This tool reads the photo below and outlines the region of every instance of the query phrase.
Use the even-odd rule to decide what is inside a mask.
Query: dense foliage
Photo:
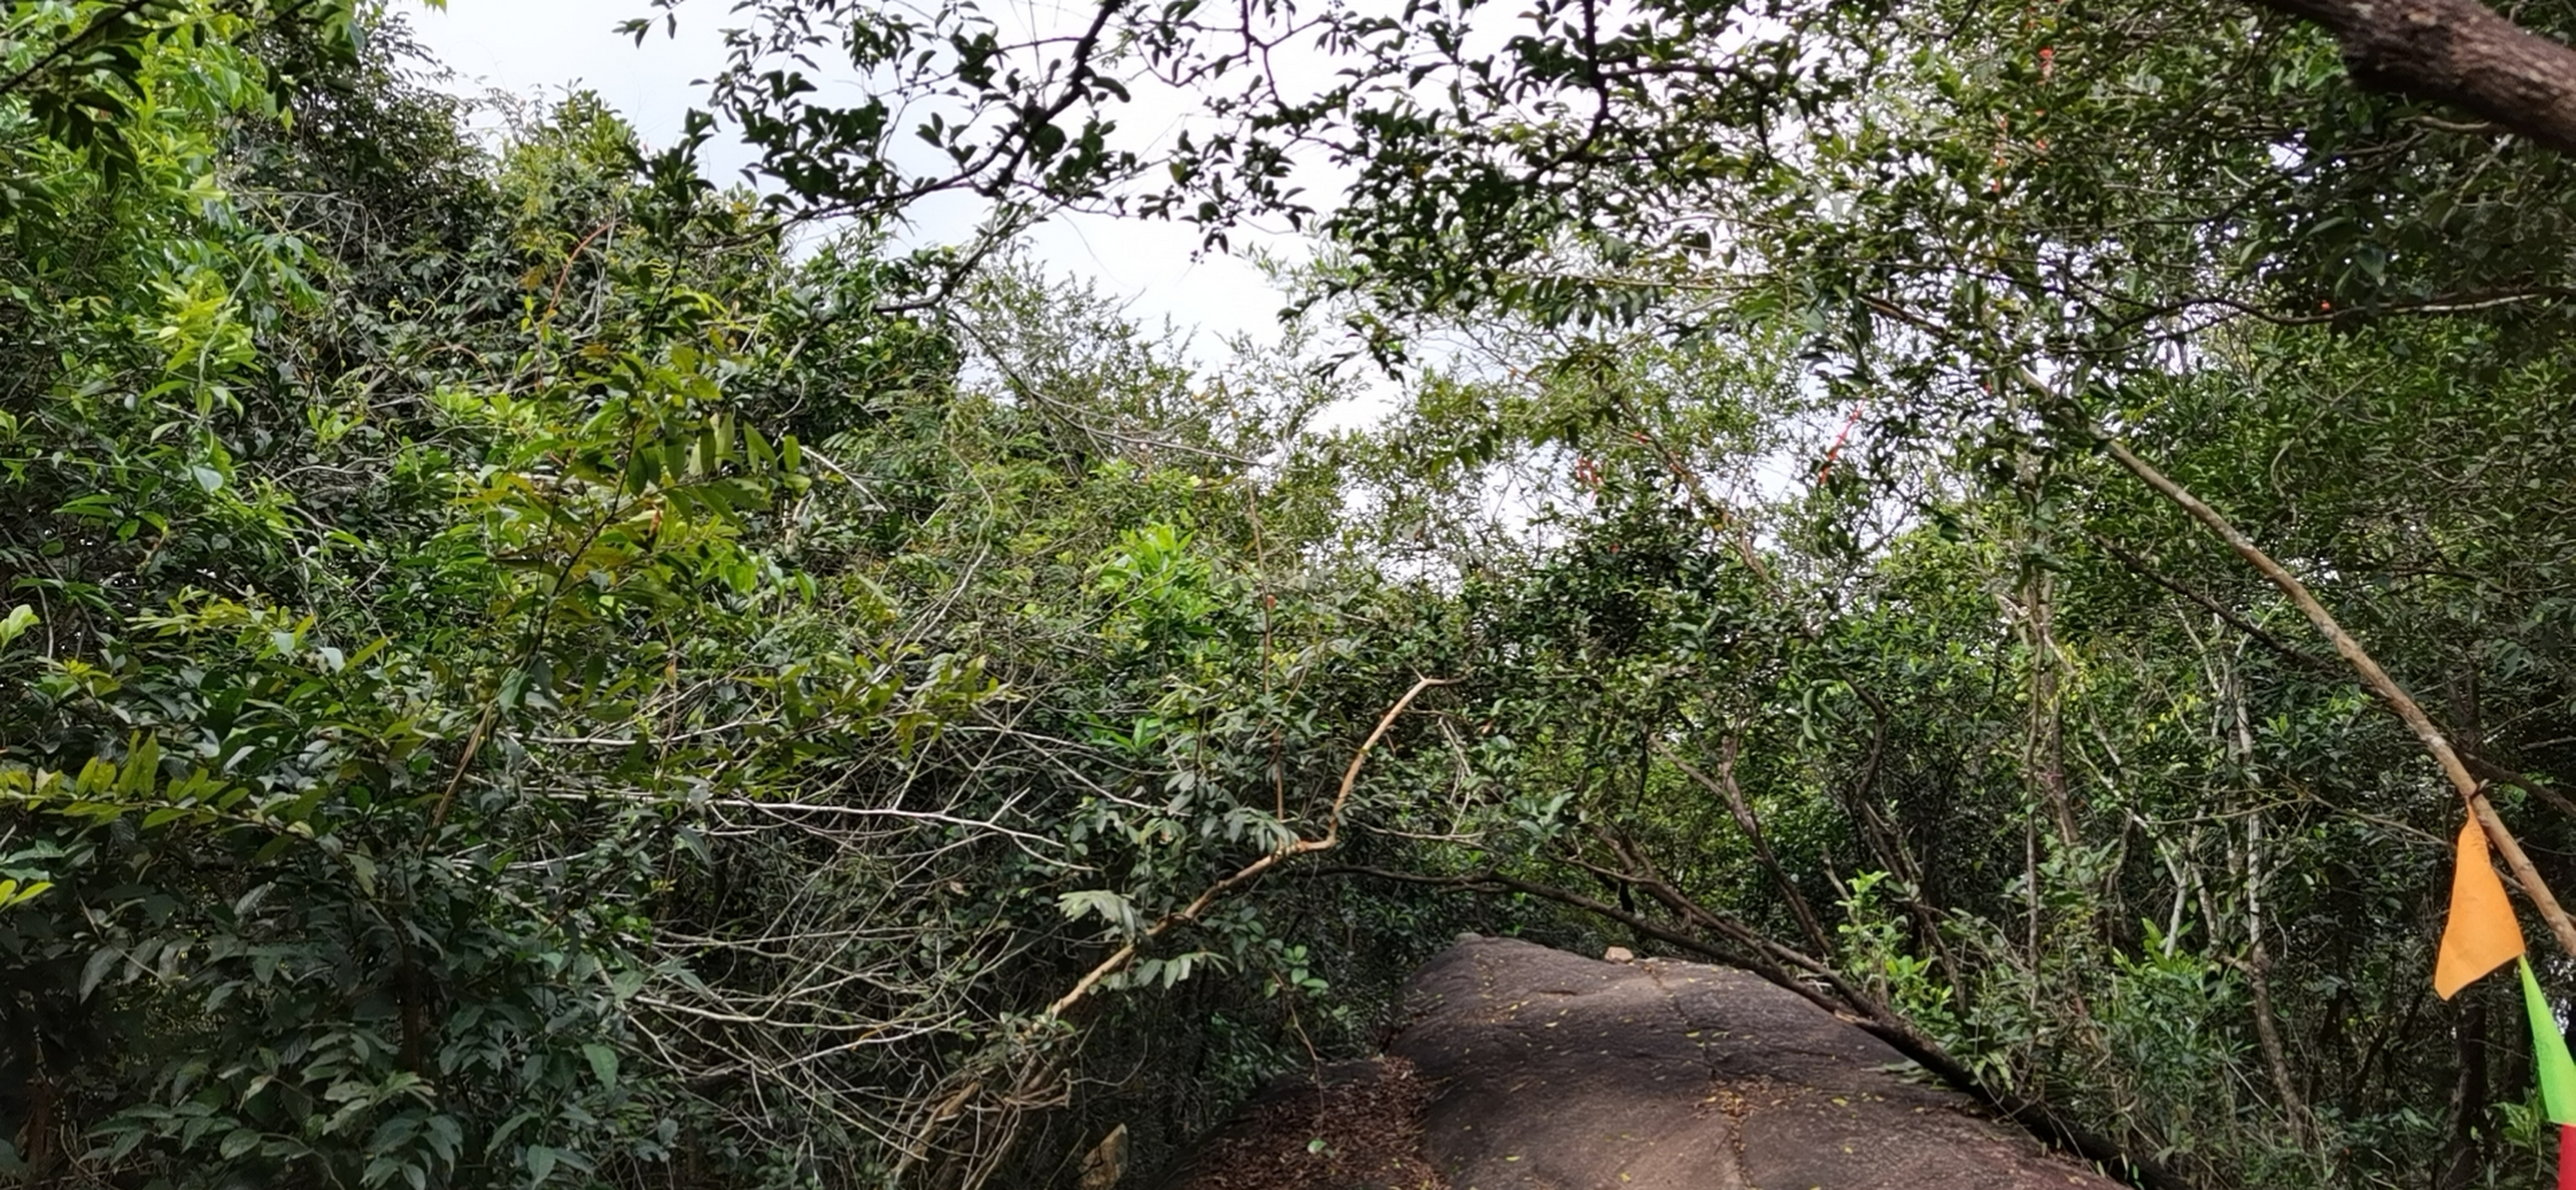
[[[1405,972],[1463,928],[1736,961],[1863,1022],[1937,1072],[2144,1185],[2522,1185],[2548,1152],[2518,1015],[2484,988],[2442,1003],[2426,983],[2458,799],[2285,596],[2109,453],[2122,442],[2243,527],[2310,587],[2470,757],[2551,885],[2575,888],[2576,650],[2576,422],[2567,349],[2576,218],[2566,161],[2434,108],[2355,90],[2321,35],[2235,5],[1543,3],[1528,11],[1101,5],[1062,37],[1012,45],[971,8],[754,0],[689,141],[655,150],[591,97],[483,113],[433,87],[395,12],[229,0],[20,0],[0,14],[0,885],[0,1179],[50,1187],[1072,1185],[1101,1137],[1125,1128],[1137,1177],[1269,1075],[1371,1046]],[[1241,218],[1286,213],[1324,234],[1280,335],[1210,363],[1012,247],[1027,222],[1069,204],[1197,220],[1218,243]],[[990,203],[976,242],[895,253],[879,233],[915,202],[953,191]],[[1186,88],[1205,119],[1162,155],[1119,137],[1116,107],[1144,87]],[[711,185],[691,149],[721,128],[758,146],[765,191]],[[1360,356],[1399,368],[1397,407],[1366,429],[1322,429],[1361,389]],[[1298,95],[1263,60],[1290,42],[1334,68]],[[1298,191],[1295,165],[1344,166],[1342,202]]]

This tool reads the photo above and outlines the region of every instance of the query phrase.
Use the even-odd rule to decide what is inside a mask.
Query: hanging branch
[[[2209,529],[2288,597],[2358,673],[2365,687],[2397,714],[2441,768],[2566,953],[2576,956],[2576,928],[2499,816],[2460,753],[2400,684],[2396,683],[2299,580],[2216,511],[2139,457],[2091,421],[2088,413],[2058,393],[2025,365],[1998,368],[2002,377],[2040,398],[2044,406],[2066,415],[2120,465]],[[1864,297],[1861,302],[1876,313],[1905,322],[1939,341],[1954,342],[1954,337],[1925,318],[1883,298]]]
[[[2576,955],[2576,923],[2570,920],[2484,794],[2482,786],[2444,734],[2414,700],[2336,620],[2299,579],[2261,549],[2216,511],[2105,433],[2095,429],[2096,439],[2115,461],[2210,530],[2280,589],[2358,672],[2364,684],[2398,715],[2440,766],[2557,939],[2562,950]],[[2045,391],[2045,386],[2025,371],[2020,374],[2021,383]]]
[[[2100,533],[2086,530],[2087,537],[2136,575],[2197,605],[2282,657],[2307,668],[2331,676],[2342,671],[2333,661],[2289,644],[2231,610],[2217,600],[2155,570],[2147,561]],[[2576,818],[2576,803],[2550,786],[2469,750],[2459,756],[2470,772],[2486,781],[2513,785],[2572,818]]]

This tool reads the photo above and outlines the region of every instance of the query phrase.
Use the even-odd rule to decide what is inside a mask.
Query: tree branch
[[[1738,825],[1753,846],[1757,858],[1771,877],[1800,925],[1808,943],[1819,956],[1831,955],[1833,945],[1802,891],[1776,857],[1734,775],[1740,740],[1730,733],[1722,739],[1718,780],[1706,775],[1658,740],[1652,746],[1687,776],[1723,798]]]
[[[2524,29],[2478,0],[2251,0],[2261,6],[2319,24],[2332,33],[2356,82],[2373,90],[2454,104],[2560,152],[2576,152],[2576,50]]]
[[[1277,865],[1298,856],[1330,850],[1338,846],[1344,811],[1367,755],[1418,695],[1433,687],[1454,684],[1458,679],[1421,678],[1382,715],[1375,728],[1354,753],[1331,806],[1324,836],[1314,839],[1295,839],[1212,884],[1184,908],[1160,918],[1103,960],[1042,1012],[1040,1021],[1058,1020],[1087,997],[1104,980],[1124,969],[1138,956],[1144,946],[1181,925],[1194,923],[1214,904]]]
[[[2339,674],[2340,670],[2331,661],[2287,643],[2206,595],[2156,570],[2144,559],[2097,532],[2086,529],[2087,536],[2134,574],[2197,605],[2282,657],[2324,673]]]
[[[2336,620],[2299,579],[2264,552],[2219,513],[2106,434],[2098,438],[2103,449],[2124,468],[2207,527],[2290,598],[2358,673],[2365,685],[2396,713],[2439,765],[2531,900],[2565,953],[2576,954],[2576,928],[2484,794],[2482,787],[2444,734],[2412,698]],[[2020,382],[2046,391],[2036,378],[2023,374]]]

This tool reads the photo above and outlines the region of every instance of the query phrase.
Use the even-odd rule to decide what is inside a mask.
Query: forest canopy
[[[2461,822],[2495,840],[2556,1012],[2576,993],[2576,935],[2548,891],[2575,888],[2576,475],[2576,9],[2434,0],[2409,8],[2332,0],[1725,0],[1079,5],[1033,35],[963,1],[746,0],[727,13],[635,0],[633,37],[716,22],[727,54],[682,137],[651,145],[595,95],[465,100],[408,31],[422,9],[338,0],[12,0],[0,5],[0,947],[0,1184],[73,1187],[955,1187],[1072,1185],[1100,1139],[1123,1128],[1140,1180],[1274,1076],[1374,1048],[1405,974],[1463,930],[1736,964],[1842,1015],[2039,1136],[2141,1187],[2464,1187],[2534,1183],[2558,1148],[2516,991],[2495,979],[2437,998],[2430,979]],[[1032,254],[1025,233],[1070,211],[1182,223],[1219,253],[1262,226],[1306,235],[1277,328],[1209,352]],[[931,202],[967,203],[976,231],[927,246],[902,234]],[[1138,138],[1138,96],[1189,105],[1178,136]],[[719,139],[750,146],[747,178],[701,167]]]

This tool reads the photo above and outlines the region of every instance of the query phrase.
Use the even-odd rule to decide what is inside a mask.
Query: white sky
[[[659,25],[641,47],[613,30],[618,21],[651,13],[644,0],[448,0],[445,11],[411,8],[408,19],[419,41],[458,76],[451,88],[470,94],[496,89],[524,96],[555,96],[576,85],[593,90],[634,125],[647,144],[666,144],[677,136],[686,110],[703,102],[703,89],[692,84],[722,65],[720,30],[729,20],[726,0],[696,0],[682,8],[677,38],[667,37]],[[1186,225],[1074,215],[1045,224],[1030,237],[1036,256],[1054,271],[1093,278],[1104,292],[1126,299],[1130,316],[1151,326],[1166,320],[1194,336],[1198,355],[1211,362],[1221,356],[1216,338],[1243,332],[1270,339],[1283,298],[1248,260],[1218,255],[1192,259],[1198,236]],[[1121,123],[1157,140],[1183,117],[1177,98],[1140,94]],[[908,237],[925,243],[962,238],[972,214],[954,205],[925,215]],[[709,143],[700,164],[719,183],[734,181],[751,154],[737,142]],[[1060,11],[1052,3],[1013,0],[994,8],[1043,23]],[[1237,244],[1256,243],[1281,256],[1303,258],[1303,245],[1287,236],[1237,237]]]
[[[641,46],[613,30],[618,21],[653,12],[645,0],[448,0],[444,11],[413,7],[409,18],[418,41],[459,77],[450,86],[469,95],[493,88],[523,96],[551,97],[575,86],[590,88],[627,119],[649,145],[665,144],[677,136],[686,110],[703,104],[702,80],[722,66],[721,29],[729,23],[732,0],[687,0],[675,38],[658,25]],[[1220,339],[1237,334],[1273,340],[1283,297],[1248,260],[1216,254],[1193,259],[1198,235],[1185,224],[1067,215],[1042,226],[1028,237],[1036,258],[1052,271],[1091,279],[1102,292],[1125,299],[1130,317],[1151,327],[1166,322],[1192,337],[1193,353],[1202,367],[1217,367],[1227,357]],[[1120,144],[1147,152],[1166,143],[1195,109],[1194,97],[1149,84],[1134,86],[1134,102],[1119,108]],[[1376,420],[1396,407],[1400,386],[1372,370],[1360,376],[1361,393],[1323,415],[1321,427],[1348,427]],[[1065,6],[1080,0],[996,0],[984,9],[1008,33],[1060,29],[1078,17]],[[928,244],[964,239],[977,212],[964,202],[928,203],[903,241]],[[720,139],[704,147],[700,167],[720,183],[735,181],[752,154],[738,142]],[[1281,229],[1238,229],[1234,242],[1295,262],[1307,257],[1307,244]],[[1273,65],[1282,81],[1330,77],[1333,67],[1284,46]],[[1309,165],[1292,179],[1312,197],[1339,193],[1346,179]],[[1754,483],[1765,497],[1780,495],[1795,477],[1766,469]],[[1416,343],[1427,359],[1448,357],[1444,343]],[[1500,495],[1506,504],[1527,504],[1526,493]],[[1795,468],[1787,452],[1771,462]]]

